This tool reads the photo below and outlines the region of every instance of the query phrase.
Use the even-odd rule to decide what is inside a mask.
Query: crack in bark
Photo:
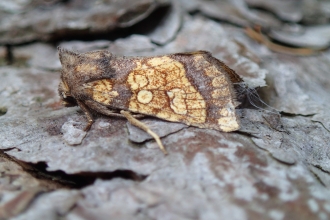
[[[24,171],[28,173],[38,180],[47,181],[51,183],[56,184],[61,188],[65,188],[80,189],[89,185],[93,184],[96,179],[109,180],[116,178],[120,178],[128,180],[136,181],[141,182],[148,176],[146,175],[139,174],[131,170],[117,170],[106,172],[107,171],[93,172],[83,172],[71,174],[68,174],[61,170],[55,171],[47,171],[48,166],[46,162],[31,163],[22,161],[15,158],[7,154],[6,154],[4,150],[0,150],[0,157],[4,157],[16,163],[22,167]]]

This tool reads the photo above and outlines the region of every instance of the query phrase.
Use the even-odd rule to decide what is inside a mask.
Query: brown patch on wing
[[[241,80],[237,74],[227,66],[224,69],[223,63],[210,55],[212,54],[202,51],[191,53],[172,54],[172,57],[183,63],[186,68],[187,77],[204,99],[206,103],[206,111],[207,115],[205,123],[199,124],[194,124],[195,126],[203,128],[210,128],[227,132],[239,129],[239,121],[236,115],[235,108],[237,104],[232,82],[231,77],[237,80]],[[230,69],[230,72],[226,71]]]

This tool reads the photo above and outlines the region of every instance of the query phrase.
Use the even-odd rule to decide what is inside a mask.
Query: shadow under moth
[[[178,53],[166,55],[147,57],[134,57],[116,56],[107,51],[95,51],[84,53],[77,53],[58,47],[60,60],[62,65],[61,76],[61,81],[59,85],[59,94],[65,106],[79,106],[85,114],[88,120],[85,130],[89,130],[93,122],[93,112],[108,116],[125,117],[129,122],[150,134],[156,141],[163,152],[167,153],[159,137],[138,119],[141,115],[147,115],[174,122],[180,122],[188,125],[227,132],[239,130],[239,120],[235,112],[235,108],[238,104],[233,85],[244,81],[230,68],[206,51],[199,51],[188,53]]]

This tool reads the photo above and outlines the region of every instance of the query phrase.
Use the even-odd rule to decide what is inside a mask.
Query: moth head
[[[68,64],[68,65],[72,64],[76,62],[76,58],[78,55],[78,54],[72,51],[59,47],[56,49],[58,49],[60,61],[62,65]]]
[[[73,75],[74,70],[73,67],[77,65],[79,61],[79,55],[76,53],[63,48],[58,47],[59,57],[60,61],[62,66],[61,77],[71,78]]]
[[[70,88],[68,84],[68,82],[72,77],[72,66],[74,66],[77,61],[77,56],[79,55],[75,53],[66,49],[58,47],[59,56],[61,64],[62,64],[61,77],[61,81],[58,88],[59,95],[62,101],[62,104],[67,107],[76,106],[77,104],[76,100],[75,99],[71,94]]]
[[[70,107],[78,105],[74,97],[71,95],[70,90],[68,86],[65,82],[66,81],[61,80],[60,84],[58,89],[59,95],[62,101],[62,104],[67,107]]]

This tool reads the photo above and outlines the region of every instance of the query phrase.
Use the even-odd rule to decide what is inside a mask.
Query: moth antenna
[[[252,88],[249,88],[246,83],[236,83],[234,84],[239,85],[242,90],[239,90],[239,93],[245,93],[250,104],[256,108],[257,109],[273,114],[279,114],[280,111],[277,109],[269,105],[263,101],[257,92],[256,89]],[[254,99],[259,101],[257,102],[259,102],[265,106],[271,109],[272,110],[268,110],[258,106],[253,100]]]

